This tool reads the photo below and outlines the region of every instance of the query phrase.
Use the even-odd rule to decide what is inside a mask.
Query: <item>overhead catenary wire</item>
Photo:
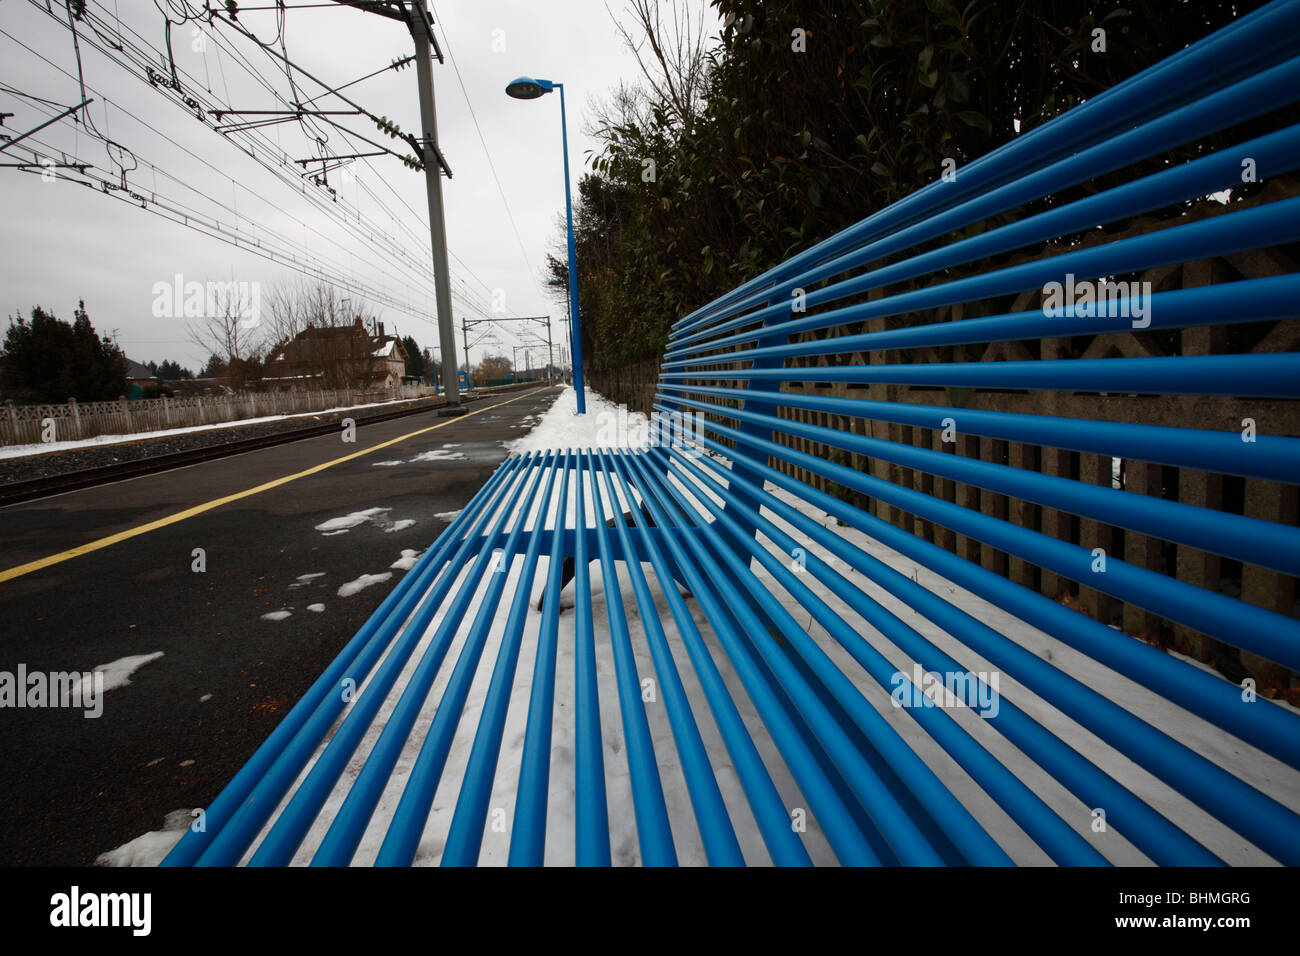
[[[210,169],[212,172],[225,178],[233,184],[235,181],[225,173],[218,169],[205,159],[177,142],[171,137],[164,133],[158,130],[150,124],[133,113],[105,98],[107,102],[111,104],[121,112],[168,141],[194,159]],[[323,240],[331,242],[338,246],[337,241],[319,232],[300,219],[293,217],[284,210],[278,207],[270,200],[258,193],[246,184],[237,184],[242,188],[265,204],[277,209],[281,212],[295,219],[295,221],[305,229],[317,233]],[[238,216],[242,215],[235,210],[223,203],[218,203],[210,197],[204,197],[228,210]],[[34,53],[31,48],[14,38],[4,30],[0,29],[0,34],[16,41],[30,51]],[[198,192],[191,184],[182,180],[174,176],[169,177],[179,182],[186,187]],[[422,316],[416,315],[417,319]],[[41,56],[37,52],[36,56]],[[417,278],[421,278],[417,273]],[[423,290],[431,294],[427,290]]]
[[[454,58],[451,58],[457,77],[458,83],[469,107],[480,141],[485,153],[499,192],[502,198],[505,210],[510,221],[521,250],[524,256],[524,263],[530,274],[532,274],[532,268],[531,263],[528,259],[510,208],[494,166],[490,152],[483,137],[467,93],[459,72],[458,66],[454,63]],[[391,183],[387,177],[383,176],[376,171],[378,177],[393,193],[420,223],[424,231],[428,230],[428,224],[393,187]],[[292,62],[284,51],[282,46],[281,54],[275,54],[273,50],[270,50],[268,44],[256,40],[251,33],[235,25],[240,32],[258,42],[260,46],[276,59],[278,63],[282,63],[287,69],[293,66]],[[465,271],[469,272],[482,287],[491,294],[496,291],[487,286],[478,276],[474,274],[459,256],[449,250],[449,254]],[[330,88],[326,87],[323,93],[311,98],[308,102],[323,98],[326,96],[336,94],[338,90],[351,85],[357,81],[352,82],[341,87]],[[338,96],[344,102],[360,110],[361,107],[346,97]],[[302,70],[303,74],[320,85],[325,85],[319,80]],[[489,314],[485,308],[479,303],[475,308],[485,315]],[[385,70],[394,68],[404,61],[400,60],[378,72],[382,72]],[[272,87],[272,92],[286,107],[291,104],[279,97]],[[346,136],[356,135],[351,133],[347,129],[340,127],[340,132]],[[408,233],[413,240],[420,241],[420,237],[412,233],[408,229]],[[365,162],[368,167],[374,170],[373,164],[367,158]],[[391,214],[391,210],[381,204],[381,208],[383,208]],[[444,44],[446,43],[445,32],[444,30]],[[396,216],[392,216],[395,222],[397,221]],[[370,142],[362,137],[363,141]],[[32,2],[37,2],[37,0],[32,0]],[[374,74],[370,74],[364,79]]]
[[[442,30],[443,44],[464,98],[494,181],[496,185],[529,274],[534,279],[537,275],[534,271],[506,196],[484,137],[471,101],[447,39],[445,30]],[[441,26],[441,20],[431,3],[436,26]]]
[[[372,243],[378,234],[379,238],[389,241],[391,244],[390,252],[403,258],[410,262],[419,269],[427,268],[422,264],[410,259],[409,253],[402,244],[392,241],[391,238],[384,235],[376,223],[365,223],[371,231],[370,235],[363,237]],[[254,140],[254,145],[242,150],[254,160],[268,166],[271,172],[279,177],[292,186],[296,192],[300,192],[307,193],[302,188],[301,184],[292,178],[285,178],[282,173],[273,166],[267,164],[264,156],[259,156],[256,147],[256,140]],[[287,155],[281,152],[276,158],[279,165],[285,165],[291,160]],[[153,131],[175,143],[174,139],[166,134],[161,133],[149,124],[145,124]],[[263,148],[269,150],[275,149],[263,136]],[[320,207],[328,214],[335,212],[325,206]],[[137,77],[143,82],[148,82],[145,78],[137,73]],[[30,51],[30,47],[20,41],[15,41],[18,42]],[[215,108],[208,104],[200,104],[207,106],[209,110]],[[37,0],[32,0],[35,6],[40,6]],[[169,101],[176,103],[174,99],[168,97]],[[364,217],[359,217],[359,221],[364,222]],[[48,58],[42,57],[48,64]],[[309,201],[314,198],[309,195],[308,196]],[[56,66],[55,69],[62,69]],[[66,74],[67,71],[61,71]],[[36,55],[41,56],[38,52]]]
[[[423,246],[411,220],[427,230],[427,224],[389,179],[368,158],[360,161],[371,175],[355,178],[356,194],[388,219],[384,224],[336,191],[326,195],[287,167],[292,158],[278,143],[259,130],[230,135],[233,145],[336,226],[346,230],[361,246],[361,252],[294,215],[242,178],[238,180],[116,101],[104,97],[105,118],[112,107],[231,184],[233,200],[221,203],[194,183],[193,178],[176,174],[156,161],[139,161],[140,173],[156,177],[153,190],[128,182],[124,171],[115,184],[107,176],[59,174],[59,178],[98,186],[96,190],[136,204],[130,192],[150,192],[151,212],[255,254],[357,292],[427,322],[427,311],[410,304],[409,293],[414,290],[420,298],[430,298],[432,264],[427,254],[411,256]],[[82,53],[92,49],[150,86],[178,109],[204,112],[233,106],[225,66],[226,58],[277,102],[287,107],[291,104],[217,27],[224,21],[212,11],[166,0],[171,13],[159,6],[167,23],[208,22],[204,32],[213,44],[225,100],[213,93],[211,71],[204,81],[187,73],[174,57],[147,40],[105,4],[106,19],[88,4],[78,11],[77,24],[60,23],[78,42],[76,80],[83,85],[94,63],[80,64]],[[241,190],[294,222],[313,243],[310,247],[250,215],[245,203],[233,204]],[[491,317],[495,311],[455,268],[451,275],[454,300],[471,313]],[[305,99],[284,45],[283,10],[295,7],[278,2],[276,40],[282,48],[265,52],[278,61],[295,100]],[[150,80],[149,69],[159,63],[184,86],[184,99]],[[178,197],[173,188],[159,193],[157,177],[194,195],[220,212],[213,215]],[[380,276],[380,283],[407,290],[397,295],[350,276],[358,264]],[[127,149],[88,127],[96,140],[121,151],[114,165],[129,171],[136,161]],[[456,267],[491,297],[495,292],[455,252],[450,253]],[[348,265],[321,255],[321,241],[347,255]],[[7,32],[6,36],[63,73],[72,75]],[[54,159],[66,151],[42,142],[43,158]],[[398,201],[394,207],[372,186],[374,182]],[[358,134],[345,128],[336,133],[350,144]],[[31,0],[33,7],[52,15],[55,10],[38,0]],[[387,270],[367,254],[382,250]],[[325,90],[311,101],[338,93],[309,76]],[[506,211],[528,262],[507,202]],[[468,104],[468,95],[457,70],[457,78]],[[71,158],[83,163],[75,146]],[[23,91],[10,88],[5,91],[22,97]],[[98,167],[86,162],[83,174]],[[495,167],[492,172],[505,202]],[[223,214],[233,217],[231,223],[222,223]],[[266,41],[252,37],[264,50]],[[488,152],[479,129],[480,142]]]
[[[288,237],[260,238],[254,241],[228,228],[223,229],[219,220],[200,210],[166,194],[154,192],[147,198],[131,190],[123,190],[106,178],[82,170],[79,178],[65,174],[53,173],[56,177],[97,189],[104,194],[132,204],[185,227],[299,272],[359,294],[366,298],[419,318],[423,311],[406,301],[396,298],[386,291],[348,278],[339,271],[331,273],[321,268],[322,258],[307,252],[303,246],[293,250],[296,242]],[[32,150],[35,161],[27,172],[42,174],[48,169],[40,160],[54,158],[54,148],[37,140],[37,145],[46,151]],[[219,201],[193,189],[213,205],[224,206]],[[175,180],[181,185],[192,189],[188,184]],[[163,173],[168,179],[176,179]]]
[[[124,39],[124,43],[116,45],[125,50],[134,52],[136,62],[130,64],[136,68],[134,75],[143,82],[147,82],[143,74],[150,68],[150,56]],[[242,68],[269,92],[278,98],[280,102],[287,104],[283,99],[278,97],[277,91],[247,63],[246,59],[241,58],[239,62]],[[289,157],[271,144],[269,140],[262,137],[262,148],[269,150],[274,150],[281,153],[277,158],[278,162],[283,164],[289,161]],[[133,30],[128,26],[127,30],[147,45],[154,55],[161,56],[161,52],[149,45]],[[190,76],[182,68],[177,71],[189,80],[197,84],[197,79]],[[256,160],[260,160],[256,148],[251,147],[253,152],[244,151]],[[399,244],[394,244],[394,251],[405,254],[403,247]],[[206,107],[209,111],[218,108],[206,103],[200,103],[200,105]],[[222,39],[219,35],[214,35],[214,40],[220,44],[224,45]],[[38,0],[30,0],[39,9],[44,9]],[[370,227],[378,231],[376,224],[371,223]],[[221,103],[221,107],[229,107],[229,103]],[[227,52],[231,52],[231,48],[227,48]],[[192,94],[193,87],[191,85],[190,89]],[[174,98],[168,98],[175,102]]]

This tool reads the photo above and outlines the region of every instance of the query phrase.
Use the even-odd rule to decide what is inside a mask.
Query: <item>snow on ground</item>
[[[386,533],[402,531],[416,524],[416,519],[391,519],[386,514],[393,509],[386,507],[373,507],[327,520],[313,527],[324,536],[332,536],[346,533],[363,524],[372,523]]]
[[[434,518],[441,521],[450,522],[460,515],[462,509],[457,509],[459,510],[435,514]]]
[[[390,565],[390,568],[404,571],[410,570],[414,566],[422,552],[414,549],[403,549],[400,557],[394,563]]]
[[[137,441],[201,431],[215,430],[276,421],[310,417],[333,413],[410,402],[410,398],[390,401],[336,407],[320,411],[259,417],[207,425],[184,427],[147,432],[124,434],[107,434],[85,439],[14,445],[0,447],[0,458],[22,457],[72,449]]]
[[[590,389],[585,390],[586,415],[578,415],[576,409],[576,390],[568,385],[535,428],[522,437],[507,444],[507,451],[513,453],[557,449],[586,449],[602,447],[635,447],[645,444],[648,438],[648,418],[643,414],[629,411],[625,406],[617,405]]]
[[[314,603],[307,606],[308,611],[316,613],[322,613],[327,607],[321,603]]]
[[[316,530],[327,533],[346,531],[364,523],[379,515],[390,510],[390,508],[374,507],[329,520],[315,526]]]
[[[424,452],[419,454],[408,460],[412,463],[446,460],[464,460],[467,456],[461,452],[453,452],[443,448]]]
[[[109,663],[96,666],[92,671],[103,673],[103,685],[102,690],[105,692],[129,685],[131,682],[129,678],[138,669],[164,656],[163,651],[123,657]]]
[[[418,463],[436,461],[464,460],[467,456],[461,452],[453,452],[449,450],[462,447],[462,443],[445,443],[440,448],[420,453],[409,459],[403,460],[387,460],[373,463],[373,467],[396,467],[408,463]]]
[[[273,612],[269,612],[261,615],[261,619],[269,621],[276,622],[289,618],[292,614],[291,610],[282,609]]]
[[[819,557],[881,607],[970,672],[997,673],[997,669],[880,585],[893,573],[915,582],[1289,808],[1300,809],[1300,773],[933,572],[912,559],[769,484],[773,497],[833,532],[866,554],[850,567],[810,545],[807,557]],[[647,619],[661,625],[746,860],[757,865],[771,862],[684,643],[685,638],[669,607],[675,581],[659,581],[651,565],[643,565],[653,606],[643,618],[624,565],[614,564],[619,602],[625,610],[638,683],[649,678],[655,691],[645,707],[679,861],[690,866],[706,862],[648,641]],[[505,623],[524,563],[520,554],[508,565],[503,597],[496,608],[484,607],[491,574],[478,583],[352,862],[371,864],[463,653],[471,624],[481,613],[491,624],[474,666],[473,676],[415,860],[420,865],[438,864],[501,645]],[[1018,864],[1044,865],[1051,859],[925,731],[909,709],[894,707],[889,690],[873,680],[813,616],[805,603],[754,562],[756,577],[864,695],[879,715],[926,764]],[[1256,865],[1274,862],[1226,826],[1017,681],[1014,675],[1001,671],[998,692],[1034,720],[1230,864]],[[590,589],[600,693],[599,713],[613,863],[636,866],[640,859],[601,561],[590,564]],[[536,603],[547,585],[548,561],[543,555],[527,588],[528,606],[479,860],[484,866],[505,864],[510,834],[493,831],[493,817],[512,822],[541,616]],[[561,623],[557,654],[545,859],[549,865],[574,863],[574,583],[560,595]],[[1114,826],[1094,834],[1092,810],[970,708],[959,703],[943,711],[1027,786],[1064,821],[1116,865],[1145,865],[1151,861]],[[441,626],[449,602],[442,603],[407,659],[393,661],[401,672],[292,862],[309,862]],[[697,600],[686,597],[686,607],[786,808],[808,806]],[[569,389],[537,426],[543,441],[528,436],[515,450],[595,445],[596,417],[576,421]],[[898,671],[910,675],[914,660],[848,606],[810,571],[797,578]],[[145,836],[105,856],[110,862],[144,864],[159,861],[174,840],[167,832]],[[837,862],[811,811],[803,843],[815,863]],[[558,510],[558,487],[549,502],[537,501],[525,527]],[[763,514],[798,541],[808,538],[769,509]],[[677,487],[698,504],[716,498],[681,481]],[[367,697],[377,665],[339,721]],[[621,411],[593,394],[587,406],[593,412]],[[462,583],[470,572],[468,563],[441,571]],[[789,567],[791,557],[763,538],[772,556]],[[587,502],[606,493],[600,484],[586,487]],[[507,503],[518,519],[519,494]],[[605,514],[626,505],[604,501]],[[300,784],[314,764],[310,761],[297,780]],[[337,723],[325,740],[337,739]]]
[[[179,809],[166,814],[163,829],[146,833],[111,851],[98,855],[95,865],[124,867],[137,866],[156,866],[176,844],[196,819],[190,809]]]
[[[372,585],[384,582],[393,577],[390,571],[377,574],[364,574],[354,580],[340,586],[337,593],[339,597],[349,597]]]

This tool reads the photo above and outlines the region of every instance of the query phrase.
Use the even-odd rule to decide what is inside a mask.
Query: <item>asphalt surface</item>
[[[422,552],[450,520],[436,517],[462,508],[506,456],[505,443],[524,435],[560,392],[550,387],[492,397],[471,406],[471,417],[439,419],[434,411],[358,428],[353,445],[336,436],[309,439],[0,509],[0,574],[361,451],[361,456],[0,582],[0,672],[85,672],[127,656],[164,653],[132,674],[129,685],[104,694],[102,717],[86,718],[81,710],[0,707],[0,865],[90,865],[98,855],[162,825],[167,812],[208,805],[405,573],[389,568],[405,551]],[[369,509],[380,509],[342,533],[326,534],[316,526]],[[337,594],[342,584],[391,570],[392,577],[345,598]],[[366,449],[432,426],[438,427],[384,448]],[[206,571],[194,571],[196,548],[203,548]],[[290,615],[271,621],[262,615],[285,611]]]

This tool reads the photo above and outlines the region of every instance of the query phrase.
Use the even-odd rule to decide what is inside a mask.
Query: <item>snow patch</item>
[[[430,451],[419,454],[408,460],[412,463],[445,460],[463,460],[467,457],[464,453],[447,451],[443,448]]]
[[[92,670],[96,672],[103,672],[103,691],[105,692],[131,684],[130,677],[135,671],[149,663],[165,655],[161,650],[150,654],[134,655],[121,658],[107,664],[99,665]]]
[[[414,566],[422,552],[412,549],[403,549],[398,560],[391,564],[389,568],[406,571],[409,570]]]
[[[311,612],[320,613],[325,610],[325,605],[321,603],[314,603],[307,606],[307,610]]]
[[[390,526],[384,528],[385,533],[391,533],[403,530],[414,525],[417,522],[413,519],[401,519],[393,522]]]
[[[643,413],[631,412],[624,405],[617,405],[590,389],[585,390],[586,415],[578,415],[576,409],[576,390],[571,386],[565,388],[534,428],[521,438],[503,443],[510,454],[557,449],[628,448],[644,446],[649,437],[649,421]]]
[[[345,532],[389,510],[389,508],[374,507],[340,517],[331,519],[315,526],[315,530],[328,534]]]
[[[339,597],[349,597],[372,585],[389,580],[392,576],[391,571],[378,574],[364,574],[353,581],[343,584],[337,591]]]
[[[282,609],[277,611],[266,613],[261,615],[261,619],[269,621],[278,621],[283,620],[291,616],[292,611]]]
[[[148,832],[112,850],[99,855],[94,863],[99,866],[128,867],[157,867],[183,836],[195,818],[192,809],[180,809],[167,813],[162,830]]]

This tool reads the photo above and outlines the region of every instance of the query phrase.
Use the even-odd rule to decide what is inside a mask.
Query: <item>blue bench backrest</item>
[[[1300,665],[1295,579],[1300,573],[1295,484],[1300,481],[1300,276],[1289,256],[1250,256],[1300,241],[1300,125],[1286,125],[1300,96],[1300,8],[1276,2],[757,277],[673,325],[655,403],[664,420],[731,460],[732,541],[757,529],[743,513],[769,481],[1155,692],[1297,768],[1296,711],[1253,699],[1265,676],[1284,692]],[[1260,843],[1293,855],[1300,846],[1295,816],[1218,772],[1039,660],[1040,693],[1143,766]],[[1137,640],[1162,634],[1215,663],[1245,655],[1243,689]],[[1262,348],[1233,355],[1214,328],[1277,322]],[[1204,493],[1224,476],[1245,480],[1245,500],[1234,513]],[[1221,592],[1218,574],[1224,559],[1242,564],[1247,601]],[[993,651],[965,620],[953,634],[991,660]],[[834,534],[822,531],[815,546],[786,535],[788,547],[835,554]],[[1209,196],[1259,183],[1248,201],[1222,206]],[[1121,604],[1128,635],[1108,626]],[[1222,133],[1229,144],[1209,152],[1203,142]]]

